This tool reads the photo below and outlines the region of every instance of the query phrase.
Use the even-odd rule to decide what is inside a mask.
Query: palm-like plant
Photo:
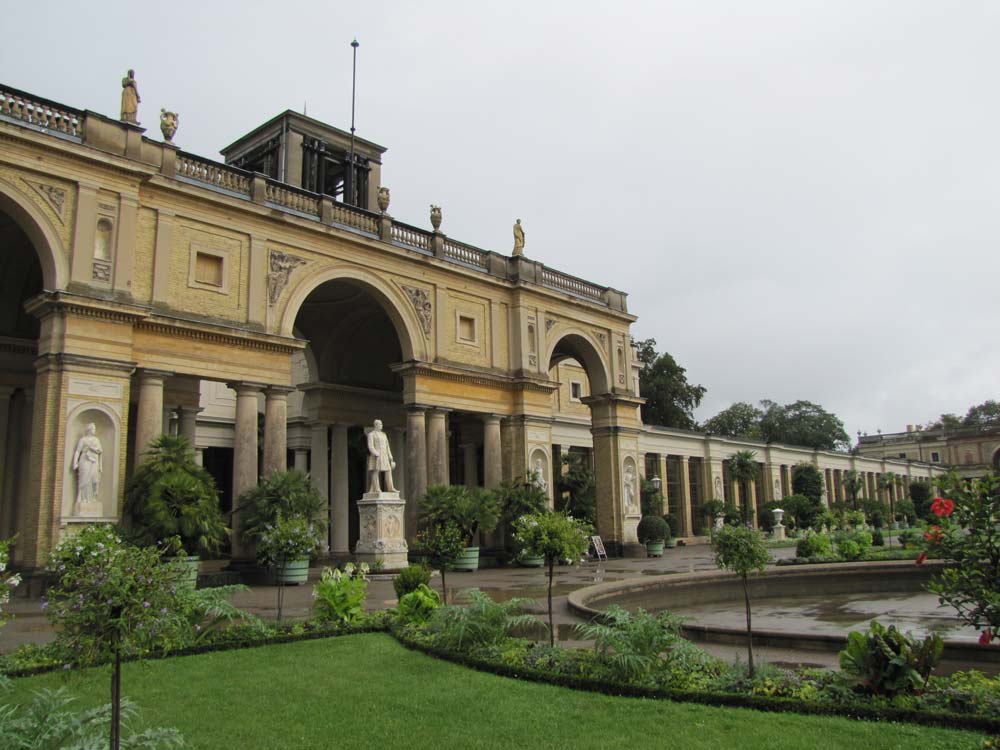
[[[220,510],[218,492],[210,474],[195,462],[193,454],[184,436],[162,435],[153,441],[126,488],[124,511],[136,541],[143,545],[154,545],[165,540],[178,538],[185,553],[212,552],[219,548],[229,533]]]
[[[864,484],[863,480],[858,471],[851,469],[844,474],[843,482],[843,486],[850,497],[852,502],[852,506],[857,510],[857,501]]]
[[[758,465],[755,459],[756,452],[749,450],[739,451],[729,460],[730,472],[738,487],[744,488],[743,497],[740,507],[742,517],[744,522],[748,522],[753,516],[754,509],[750,507],[750,500],[749,483],[755,480],[758,470]]]
[[[447,649],[464,650],[482,646],[498,645],[515,629],[539,624],[538,617],[521,612],[532,600],[525,598],[514,598],[501,602],[496,602],[487,594],[477,589],[469,589],[463,593],[469,602],[465,605],[447,605],[436,610],[428,621],[427,629],[437,644]]]
[[[621,681],[630,681],[647,674],[659,663],[661,653],[668,652],[679,642],[683,618],[666,611],[653,615],[640,608],[634,616],[617,605],[610,605],[602,617],[602,621],[577,626],[577,632],[581,639],[593,640],[597,658],[608,665]]]

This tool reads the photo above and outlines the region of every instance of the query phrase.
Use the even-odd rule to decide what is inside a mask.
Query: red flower
[[[941,541],[943,534],[939,525],[933,525],[930,530],[924,533],[924,539],[933,544],[937,544]]]
[[[979,644],[983,646],[989,645],[992,640],[992,634],[990,629],[985,629],[981,634],[979,638]]]
[[[927,557],[927,553],[922,551],[916,560],[916,564],[919,565],[923,564],[926,561]]]
[[[945,499],[938,497],[933,500],[931,509],[934,514],[939,517],[946,516],[950,516],[954,509],[954,502],[949,499]]]

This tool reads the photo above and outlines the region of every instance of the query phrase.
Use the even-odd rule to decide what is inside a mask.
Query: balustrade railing
[[[249,195],[251,191],[252,174],[248,172],[216,162],[182,152],[177,155],[176,169],[177,175],[235,192]]]
[[[84,113],[44,99],[38,98],[17,90],[0,86],[0,114],[51,130],[75,137],[81,137]]]
[[[268,202],[314,216],[319,216],[320,199],[318,195],[273,182],[268,181],[266,185],[265,198]]]
[[[343,225],[349,226],[367,232],[378,234],[378,223],[377,216],[362,209],[339,203],[333,203],[333,221]]]
[[[573,276],[556,271],[543,266],[541,277],[543,285],[552,288],[557,289],[604,304],[605,289]]]
[[[488,252],[482,250],[469,245],[446,238],[443,244],[445,257],[484,268],[488,267]]]
[[[393,222],[391,232],[391,239],[405,245],[425,250],[430,250],[431,246],[431,233],[425,231],[409,225]]]

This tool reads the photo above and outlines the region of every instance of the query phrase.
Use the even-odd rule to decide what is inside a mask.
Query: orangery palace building
[[[878,479],[891,471],[898,492],[941,469],[910,458],[868,457],[744,441],[641,424],[637,361],[632,347],[626,294],[518,255],[480,249],[443,234],[440,211],[432,210],[429,230],[393,218],[379,174],[386,149],[300,114],[286,111],[222,149],[223,163],[175,148],[167,112],[161,140],[134,124],[0,85],[0,459],[0,539],[16,534],[15,563],[26,568],[40,567],[53,544],[82,524],[119,519],[126,478],[152,438],[168,430],[186,436],[219,484],[226,505],[265,474],[292,466],[306,470],[331,505],[330,553],[349,554],[358,536],[356,502],[363,491],[363,426],[381,418],[397,460],[397,486],[407,500],[406,535],[414,533],[418,501],[428,483],[493,486],[536,469],[551,496],[560,455],[572,449],[589,455],[598,486],[598,531],[612,551],[635,543],[640,477],[661,477],[667,502],[688,538],[704,531],[699,505],[712,498],[734,497],[725,462],[738,450],[754,450],[761,465],[758,479],[737,502],[762,503],[788,494],[792,465],[813,461],[825,475],[828,500],[844,498],[843,473],[854,468],[866,478],[866,493],[884,492]],[[83,439],[101,445],[100,482],[85,480],[73,463]]]

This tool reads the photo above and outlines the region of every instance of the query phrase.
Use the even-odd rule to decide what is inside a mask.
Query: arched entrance
[[[405,450],[403,436],[406,422],[403,381],[396,366],[413,355],[408,323],[386,289],[358,276],[336,276],[313,283],[297,305],[293,327],[295,336],[309,341],[295,384],[301,397],[290,402],[289,425],[290,440],[309,445],[309,470],[315,485],[330,501],[330,553],[336,556],[346,556],[355,548],[359,535],[357,502],[365,491],[367,449],[364,430],[377,418],[383,422],[397,466],[394,476],[398,487],[405,492]]]

